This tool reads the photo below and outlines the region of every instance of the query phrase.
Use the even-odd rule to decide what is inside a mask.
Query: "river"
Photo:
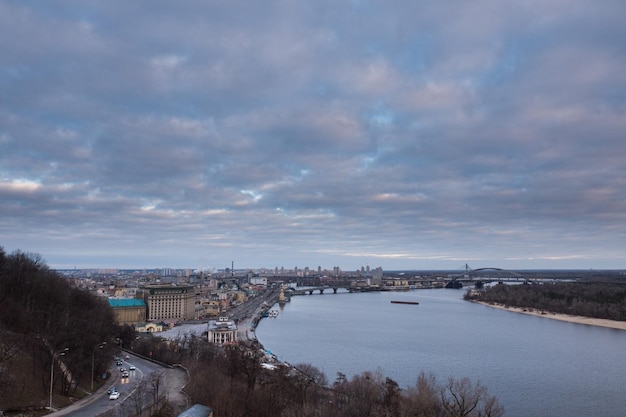
[[[262,319],[256,330],[257,339],[280,360],[294,364],[309,363],[323,371],[331,384],[340,372],[350,377],[365,371],[380,371],[403,387],[414,386],[419,372],[434,373],[439,383],[445,383],[450,375],[456,378],[467,377],[486,386],[505,408],[507,417],[586,417],[590,416],[623,417],[626,412],[626,331],[564,322],[496,309],[462,300],[464,290],[433,289],[401,292],[331,293],[295,296],[281,308],[278,317]],[[418,301],[419,305],[393,304],[392,300]]]

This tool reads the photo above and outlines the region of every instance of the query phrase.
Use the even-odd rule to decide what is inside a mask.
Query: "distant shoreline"
[[[595,318],[580,316],[576,316],[558,313],[546,312],[542,313],[542,311],[537,309],[506,306],[501,304],[491,304],[486,302],[470,300],[470,301],[490,307],[510,311],[516,313],[526,314],[535,316],[545,318],[581,324],[610,328],[620,330],[626,330],[626,321],[619,321]]]

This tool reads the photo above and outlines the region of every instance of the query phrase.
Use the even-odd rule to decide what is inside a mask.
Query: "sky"
[[[622,0],[478,0],[474,1],[370,0],[278,0],[94,1],[72,0],[42,1],[0,0],[0,244],[8,254],[17,250],[39,254],[51,268],[230,268],[313,268],[354,270],[366,265],[391,270],[450,269],[494,267],[510,269],[626,269],[626,3]]]

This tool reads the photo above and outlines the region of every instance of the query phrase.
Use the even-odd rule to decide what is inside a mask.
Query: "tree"
[[[401,415],[406,416],[435,417],[442,415],[442,407],[439,398],[439,394],[440,388],[437,384],[435,376],[432,373],[427,375],[422,371],[418,377],[415,387],[412,387],[407,390],[404,400],[401,404]]]
[[[327,379],[324,373],[317,368],[310,364],[303,363],[299,364],[296,364],[294,368],[296,371],[289,380],[290,384],[295,388],[297,394],[294,396],[299,404],[303,405],[309,402],[314,402],[319,393],[318,391],[320,387],[325,387],[327,384]]]
[[[504,411],[495,398],[489,396],[487,388],[478,383],[474,384],[466,377],[458,380],[450,376],[447,383],[441,390],[441,403],[446,417],[464,417],[468,416],[475,417],[498,417],[503,415]]]

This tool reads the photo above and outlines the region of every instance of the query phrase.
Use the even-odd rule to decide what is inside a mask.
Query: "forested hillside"
[[[53,352],[64,350],[64,363],[76,384],[69,383],[62,375],[55,375],[55,393],[64,393],[60,397],[74,395],[79,386],[90,387],[92,371],[92,356],[96,347],[104,341],[111,341],[120,332],[114,321],[113,313],[106,300],[72,286],[67,280],[48,268],[39,256],[18,251],[7,255],[0,246],[0,409],[18,408],[26,406],[36,408],[46,404],[50,385],[50,368]],[[114,350],[103,349],[93,356],[96,373],[105,372]]]
[[[490,303],[497,303],[517,307],[532,308],[551,312],[622,321],[626,321],[626,283],[616,282],[560,282],[560,283],[537,285],[497,285],[490,287],[479,293],[468,293],[465,298]]]

